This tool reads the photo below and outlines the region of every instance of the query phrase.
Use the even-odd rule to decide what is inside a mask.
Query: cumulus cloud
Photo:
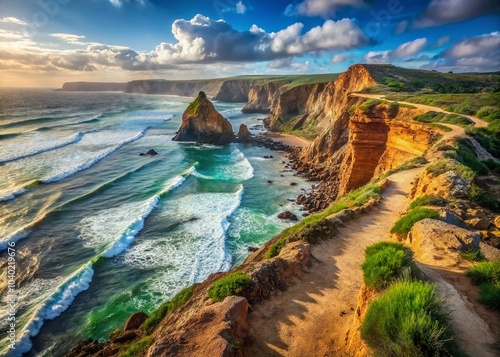
[[[334,64],[343,62],[349,58],[349,56],[345,54],[336,54],[330,59],[330,63]]]
[[[0,18],[0,22],[3,23],[15,24],[17,25],[24,26],[28,24],[26,22],[14,17],[5,17],[1,19]]]
[[[366,5],[363,0],[305,0],[300,3],[296,5],[292,4],[288,5],[285,11],[285,15],[290,16],[302,15],[305,16],[320,16],[326,18],[332,16],[339,10],[348,6],[359,7]]]
[[[368,39],[353,20],[347,19],[337,21],[327,20],[322,26],[318,26],[304,33],[304,25],[298,22],[280,31],[269,33],[255,25],[246,31],[239,31],[223,20],[213,20],[202,15],[196,15],[192,20],[178,19],[172,25],[172,32],[176,41],[171,43],[161,43],[150,52],[137,52],[131,48],[84,42],[85,37],[81,35],[58,33],[49,35],[65,43],[80,47],[73,50],[42,49],[34,46],[17,50],[13,44],[24,35],[5,31],[0,33],[0,64],[4,64],[8,57],[9,65],[13,65],[18,57],[20,66],[28,66],[31,59],[37,69],[65,69],[79,71],[89,71],[113,68],[134,71],[181,68],[188,67],[194,63],[206,65],[213,64],[261,62],[297,58],[304,54],[330,50],[347,50],[368,44]],[[306,71],[309,67],[308,63],[296,63],[290,60],[290,67]]]
[[[446,71],[450,70],[460,72],[485,71],[500,71],[500,32],[493,32],[481,35],[459,41],[452,45],[440,54],[436,60],[425,65],[424,68]]]
[[[432,0],[428,5],[423,14],[413,23],[414,27],[419,28],[438,26],[444,24],[458,22],[479,16],[500,11],[500,3],[495,0]]]
[[[412,41],[407,42],[400,45],[396,48],[392,50],[384,51],[370,51],[364,56],[364,60],[368,63],[379,64],[392,62],[393,60],[407,58],[415,55],[424,49],[427,43],[427,38],[420,38]]]

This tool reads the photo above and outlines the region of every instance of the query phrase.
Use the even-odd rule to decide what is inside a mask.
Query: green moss
[[[215,302],[222,301],[227,297],[232,295],[236,295],[245,291],[251,284],[251,277],[239,271],[228,275],[214,282],[208,291],[208,296]]]
[[[426,218],[437,219],[439,218],[439,213],[434,210],[425,208],[417,207],[399,219],[391,229],[390,233],[403,235],[409,233],[415,223]]]
[[[361,327],[361,335],[363,339],[373,350],[375,356],[389,356],[393,357],[406,356],[457,356],[461,355],[452,339],[452,329],[446,312],[442,302],[437,296],[434,285],[419,281],[402,281],[394,284],[387,289],[381,297],[373,301],[369,306],[364,320]]]
[[[197,113],[199,107],[203,100],[204,99],[206,99],[206,96],[204,92],[200,92],[198,96],[194,101],[190,103],[186,110],[187,113],[194,115]]]
[[[365,260],[362,266],[364,282],[368,287],[376,289],[381,289],[386,287],[396,279],[403,278],[408,271],[410,271],[413,263],[413,252],[401,244],[389,242],[379,242],[366,248],[365,253]]]
[[[153,342],[153,337],[151,336],[147,336],[136,342],[134,342],[126,346],[123,350],[119,352],[118,357],[138,357],[145,356],[148,349],[152,344]]]
[[[151,334],[156,328],[161,321],[167,314],[175,311],[186,303],[192,295],[195,288],[195,284],[189,287],[182,290],[177,294],[170,300],[164,303],[153,312],[144,323],[141,327],[142,331],[147,334]]]

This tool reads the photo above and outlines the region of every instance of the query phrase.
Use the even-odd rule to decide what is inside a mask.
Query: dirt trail
[[[359,291],[363,280],[360,266],[364,259],[364,248],[378,241],[389,238],[389,231],[409,203],[407,197],[413,180],[424,168],[418,168],[395,174],[389,177],[390,185],[384,192],[382,202],[372,211],[340,230],[336,237],[313,247],[312,253],[316,261],[298,283],[279,295],[257,305],[249,316],[250,334],[255,342],[246,348],[245,356],[309,356],[340,356],[339,351],[344,345],[346,334],[351,325]]]
[[[452,112],[446,111],[438,107],[430,106],[421,104],[411,103],[412,102],[397,101],[385,99],[385,95],[368,94],[356,93],[352,93],[351,96],[376,99],[381,99],[385,100],[389,102],[395,102],[408,105],[413,106],[419,109],[430,111],[440,112],[448,114],[458,114]],[[476,127],[487,127],[488,123],[479,118],[473,116],[460,114],[468,118],[473,121]]]

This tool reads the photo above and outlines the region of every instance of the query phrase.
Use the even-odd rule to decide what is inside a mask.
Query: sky
[[[500,71],[500,0],[181,0],[173,1],[151,0],[0,0],[0,87],[59,87],[66,81],[124,82],[136,79],[182,79],[213,78],[244,75],[339,73],[356,63],[388,63],[404,67],[460,72],[483,72]]]

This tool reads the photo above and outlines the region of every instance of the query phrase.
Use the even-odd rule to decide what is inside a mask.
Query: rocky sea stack
[[[182,117],[182,123],[180,128],[173,141],[195,141],[200,143],[204,143],[216,145],[224,145],[235,141],[236,139],[232,126],[214,107],[210,100],[207,98],[205,93],[201,91],[198,96],[187,108]]]

